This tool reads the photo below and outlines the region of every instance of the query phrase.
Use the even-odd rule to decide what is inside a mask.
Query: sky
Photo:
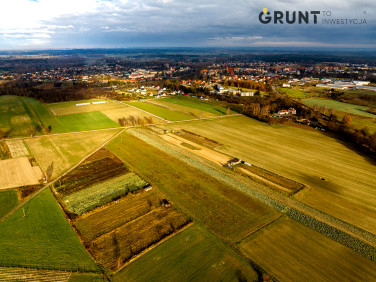
[[[271,0],[261,1],[239,0],[226,1],[222,0],[143,0],[136,1],[121,0],[12,0],[3,2],[0,11],[0,50],[83,48],[123,48],[146,47],[316,47],[343,47],[376,48],[376,0],[320,0],[316,1],[298,0]],[[286,12],[320,11],[316,25],[312,15],[309,24],[301,23],[288,24],[285,22]],[[266,7],[272,17],[275,11],[283,11],[284,23],[274,23],[262,24],[259,20],[259,15]],[[323,23],[324,18],[340,22],[346,20],[348,24],[331,24]],[[354,25],[355,20],[359,23]]]

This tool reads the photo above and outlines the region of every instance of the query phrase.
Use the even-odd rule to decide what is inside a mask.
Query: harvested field
[[[83,113],[97,111],[109,111],[124,107],[118,102],[109,100],[99,99],[92,100],[86,100],[74,101],[55,103],[47,104],[48,108],[57,116],[74,114]],[[76,106],[76,104],[84,104],[86,103],[91,103],[87,105]],[[99,102],[106,102],[104,103],[97,103]],[[93,102],[96,103],[98,104],[93,104]]]
[[[85,133],[66,134],[62,135],[38,137],[39,138],[26,139],[25,142],[33,156],[34,156],[44,171],[53,164],[52,179],[58,176],[80,161],[83,157],[93,151],[114,135],[119,132],[119,129],[114,129],[112,130],[107,130]]]
[[[8,140],[6,141],[5,141],[8,148],[10,152],[12,158],[16,158],[28,156],[29,154],[29,153],[23,141],[21,140]]]
[[[39,184],[41,179],[43,178],[43,174],[39,166],[32,166],[28,158],[26,156],[21,158],[12,159],[4,160],[0,161],[0,189],[5,189],[18,187],[28,185],[32,185]]]
[[[260,274],[251,267],[248,261],[201,226],[195,224],[151,250],[134,261],[115,274],[111,280],[116,282],[129,281],[261,281]]]
[[[241,243],[240,248],[243,253],[262,267],[280,281],[372,281],[376,279],[376,263],[371,261],[357,253],[332,240],[325,236],[286,217],[284,217],[255,233]]]
[[[142,119],[146,118],[150,119],[151,118],[154,124],[155,123],[165,123],[165,121],[147,113],[137,109],[133,107],[131,107],[125,104],[120,104],[122,107],[109,110],[103,110],[101,111],[111,119],[116,122],[121,118],[130,116],[139,117]]]
[[[269,171],[260,167],[253,165],[249,165],[241,164],[236,166],[235,170],[240,172],[248,176],[255,181],[259,180],[271,188],[276,190],[282,193],[287,195],[291,195],[295,193],[304,188],[304,185]]]
[[[57,282],[67,282],[71,276],[71,272],[65,272],[49,270],[30,269],[26,268],[12,268],[0,267],[0,282],[10,282],[29,281],[48,282],[52,281]]]
[[[160,206],[162,198],[155,190],[151,190],[151,191],[134,194],[130,194],[125,197],[120,198],[119,200],[92,212],[84,215],[77,219],[74,223],[82,238],[86,243],[102,235],[111,231],[116,228],[141,216]]]
[[[97,238],[93,241],[90,244],[89,250],[98,262],[105,267],[114,271],[119,269],[123,264],[134,256],[158,242],[168,235],[172,234],[181,228],[189,222],[188,218],[172,208],[162,207],[155,209],[145,215],[133,220],[110,232]]]
[[[193,142],[196,143],[200,144],[211,149],[218,148],[224,144],[219,143],[216,141],[205,137],[186,130],[184,129],[179,130],[180,134],[176,133],[175,133],[183,138]]]
[[[185,129],[215,140],[226,145],[219,149],[226,154],[234,156],[272,172],[310,187],[295,196],[302,202],[340,219],[371,232],[376,233],[376,171],[375,162],[366,156],[353,151],[347,144],[317,131],[310,131],[294,127],[282,125],[271,126],[244,116],[238,116],[221,119],[184,122]],[[179,130],[183,124],[160,125],[160,127],[167,130]]]
[[[171,134],[163,134],[165,135],[160,135],[160,137],[174,145],[184,148],[195,154],[199,155],[200,156],[221,166],[225,165],[232,158],[226,155],[207,148],[196,143],[192,142],[177,135]]]
[[[121,160],[105,149],[103,148],[96,152],[88,158],[75,169],[67,174],[59,180],[58,184],[55,187],[60,196],[67,196],[83,189],[94,183],[107,179],[118,176],[124,173],[128,172],[128,170]]]
[[[133,192],[142,188],[148,184],[137,175],[133,173],[128,173],[120,176],[111,178],[111,179],[101,183],[95,184],[87,188],[74,193],[66,197],[64,197],[62,201],[69,212],[74,214],[81,215],[97,207],[101,206],[121,197],[128,194],[129,192]],[[102,168],[105,170],[105,167]]]
[[[144,102],[128,102],[128,104],[135,107],[145,111],[153,114],[164,119],[171,121],[176,121],[193,119],[196,118],[191,115],[181,112],[169,109],[165,107],[150,103]]]
[[[200,170],[158,149],[142,140],[127,133],[124,133],[106,146],[113,152],[132,167],[141,177],[156,187],[170,199],[182,208],[186,212],[226,240],[235,241],[273,220],[279,213],[264,204],[229,186]]]

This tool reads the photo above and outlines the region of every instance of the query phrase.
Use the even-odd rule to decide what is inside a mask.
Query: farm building
[[[234,166],[241,163],[241,160],[237,158],[233,158],[235,159],[232,159],[227,162],[227,166],[230,167],[230,166]]]
[[[276,113],[279,115],[291,115],[289,114],[294,115],[296,114],[296,109],[294,108],[290,108],[287,110],[280,110]]]

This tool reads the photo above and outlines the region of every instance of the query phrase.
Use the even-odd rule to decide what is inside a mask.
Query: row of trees
[[[131,116],[119,118],[118,121],[121,126],[143,126],[147,124],[153,124],[153,119],[151,116],[149,117],[140,118],[139,116],[135,116],[129,115]]]

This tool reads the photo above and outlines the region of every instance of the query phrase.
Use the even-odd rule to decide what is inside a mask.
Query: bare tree
[[[347,113],[343,116],[342,123],[347,127],[348,127],[352,124],[352,120],[351,116]]]
[[[32,137],[36,134],[38,130],[36,126],[32,125],[27,129],[28,134]]]

